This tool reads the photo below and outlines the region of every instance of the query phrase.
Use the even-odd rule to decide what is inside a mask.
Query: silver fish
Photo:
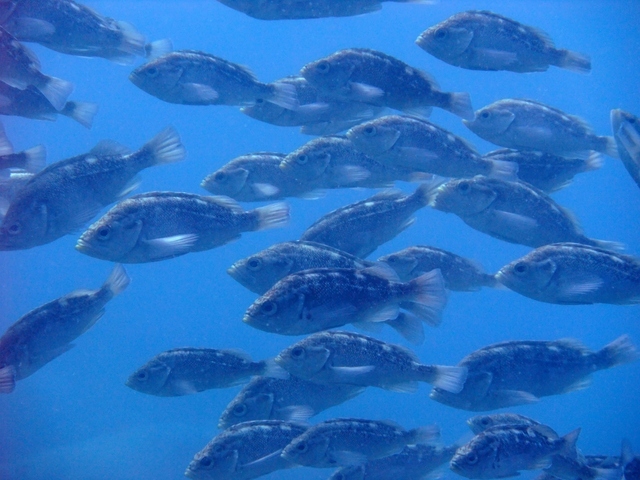
[[[418,113],[428,116],[434,106],[447,110],[463,118],[473,118],[469,93],[452,93],[440,91],[434,79],[426,73],[407,64],[398,59],[379,51],[361,48],[353,48],[338,51],[326,57],[309,63],[301,69],[301,75],[324,95],[329,95],[339,100],[363,102],[378,106],[383,106],[411,113]]]
[[[497,161],[484,158],[467,142],[435,124],[419,118],[407,116],[389,115],[360,124],[350,129],[346,135],[352,141],[356,148],[375,159],[388,165],[407,168],[417,172],[424,172],[447,177],[471,177],[478,174],[506,177],[514,177],[518,167],[514,163]]]
[[[540,422],[519,414],[511,413],[500,413],[498,414],[478,415],[467,420],[467,425],[469,426],[473,433],[477,435],[490,428],[499,426],[506,427],[516,425],[531,426],[536,425],[540,425]]]
[[[370,337],[350,332],[331,331],[316,333],[294,344],[279,353],[275,359],[276,363],[293,375],[314,382],[328,384],[348,384],[364,386],[372,386],[399,392],[414,393],[418,387],[418,382],[425,382],[454,393],[462,391],[467,372],[465,368],[422,364],[414,353],[401,346],[386,343]]]
[[[613,109],[610,114],[613,133],[615,138],[619,154],[628,172],[635,182],[640,188],[640,119],[627,112],[617,109]]]
[[[242,105],[255,103],[257,99],[262,99],[290,109],[298,106],[293,85],[282,83],[266,84],[258,81],[251,71],[244,67],[204,52],[189,50],[181,50],[165,54],[139,67],[130,74],[129,79],[138,87],[147,93],[169,103],[192,105]]]
[[[253,378],[236,396],[228,405],[222,414],[218,424],[218,428],[226,428],[239,423],[254,420],[264,420],[268,419],[277,420],[304,421],[322,411],[345,402],[363,392],[365,387],[350,385],[321,385],[291,376],[287,379],[264,377]]]
[[[590,304],[597,303],[624,304],[640,304],[640,259],[594,247],[571,243],[560,243],[541,247],[503,267],[496,275],[496,279],[506,287],[520,294],[542,302],[562,304]]]
[[[62,53],[87,57],[102,57],[123,65],[131,64],[137,56],[145,56],[145,38],[131,24],[105,17],[89,7],[70,0],[20,0],[15,6],[10,16],[4,23],[4,27],[19,40],[39,43],[44,46]]]
[[[105,283],[97,290],[78,290],[41,306],[24,315],[10,327],[0,339],[0,393],[10,393],[15,389],[15,380],[21,380],[31,375],[48,363],[74,347],[73,341],[92,327],[105,313],[104,307],[114,297],[123,291],[129,285],[129,278],[121,265],[116,265]]]
[[[628,336],[623,335],[598,351],[590,351],[576,340],[538,341],[516,341],[497,343],[478,350],[465,357],[457,366],[468,368],[467,379],[461,392],[454,394],[435,387],[429,397],[441,403],[465,410],[483,411],[537,402],[539,397],[566,393],[587,387],[590,383],[590,373],[631,362],[638,358],[638,353]]]
[[[475,120],[463,120],[464,124],[478,136],[497,145],[513,149],[532,150],[574,158],[588,158],[592,150],[604,153],[614,158],[618,157],[615,141],[612,137],[598,136],[584,120],[555,108],[533,100],[511,99],[504,99],[495,102],[475,112]]]
[[[305,425],[275,420],[247,422],[230,427],[213,438],[201,451],[196,454],[185,472],[185,476],[195,480],[231,479],[236,480],[247,480],[263,476],[275,471],[296,466],[280,456],[282,449],[295,438],[305,432],[307,428]]]
[[[303,270],[318,268],[343,268],[360,269],[370,267],[375,263],[362,260],[349,254],[328,246],[314,242],[296,241],[290,241],[276,244],[255,254],[234,263],[227,271],[234,279],[253,292],[263,294],[286,276]]]
[[[471,179],[453,179],[433,191],[430,205],[437,210],[457,215],[470,227],[504,241],[535,247],[562,242],[572,242],[612,249],[621,248],[617,243],[591,239],[584,235],[577,220],[571,212],[559,205],[545,193],[523,182],[510,182],[495,178],[477,176]]]
[[[131,374],[126,383],[128,387],[143,393],[158,396],[182,396],[216,388],[225,388],[245,383],[252,376],[278,374],[280,370],[276,365],[266,361],[254,362],[247,353],[240,350],[222,350],[206,348],[177,348],[158,354]]]
[[[124,154],[122,148],[109,143],[101,143],[91,152],[51,164],[37,174],[16,194],[0,226],[0,250],[26,249],[51,242],[81,227],[97,214],[99,210],[127,194],[137,186],[133,181],[136,174],[148,167],[180,161],[185,157],[185,151],[175,130],[169,127],[155,137],[138,151],[130,154]]]
[[[406,309],[432,325],[439,324],[441,312],[446,302],[446,296],[441,275],[437,269],[406,283],[400,283],[392,269],[381,264],[361,270],[320,268],[294,273],[282,279],[248,308],[243,319],[245,323],[261,330],[286,335],[308,334],[352,323],[359,324],[376,323],[397,319],[400,308]]]
[[[501,478],[518,475],[520,470],[535,470],[549,465],[552,456],[561,453],[570,454],[575,451],[575,444],[581,429],[577,429],[560,438],[553,430],[543,425],[527,426],[493,427],[474,437],[469,443],[459,448],[450,463],[451,470],[462,476],[473,479],[488,479]]]
[[[396,190],[384,191],[366,199],[337,209],[325,215],[315,222],[301,235],[300,240],[320,243],[331,246],[361,258],[365,258],[381,245],[397,236],[415,222],[414,213],[428,204],[430,200],[431,187],[426,184],[417,188],[413,194],[406,195]]]
[[[427,443],[439,437],[439,428],[434,425],[407,430],[394,423],[387,421],[368,420],[349,418],[328,420],[311,427],[285,447],[282,453],[282,457],[297,464],[319,468],[329,468],[339,466],[358,464],[388,456],[400,452],[407,444]]]
[[[402,281],[408,281],[434,269],[439,269],[443,277],[445,286],[448,290],[465,291],[473,291],[478,290],[482,287],[496,287],[496,281],[493,275],[485,273],[475,262],[438,248],[429,246],[413,246],[379,258],[378,262],[384,262],[394,269]]]
[[[287,197],[312,197],[314,186],[289,174],[279,167],[286,155],[278,153],[260,152],[244,155],[236,158],[206,177],[201,183],[201,187],[216,195],[226,195],[238,201],[251,202],[280,199]]]
[[[591,71],[591,63],[588,56],[563,49],[557,49],[551,39],[544,32],[493,12],[473,10],[456,14],[424,31],[415,41],[418,46],[432,55],[449,64],[472,70],[504,70],[516,72],[534,72],[545,71],[552,65],[585,74]]]
[[[275,228],[285,225],[289,218],[289,207],[285,204],[273,204],[245,212],[240,205],[228,197],[208,197],[178,192],[150,192],[131,197],[117,204],[82,234],[76,246],[80,252],[100,259],[130,263],[140,263],[163,260],[188,253],[206,250],[220,246],[240,238],[242,232]]]

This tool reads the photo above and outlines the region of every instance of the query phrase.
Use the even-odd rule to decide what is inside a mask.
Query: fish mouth
[[[285,160],[283,160],[279,165],[280,170],[287,172],[292,170],[292,166],[290,162],[288,162]]]
[[[185,472],[184,475],[189,478],[194,479],[198,479],[198,473],[191,469],[191,467],[188,467]]]
[[[91,250],[90,245],[81,238],[76,242],[75,249],[82,253],[87,253]]]

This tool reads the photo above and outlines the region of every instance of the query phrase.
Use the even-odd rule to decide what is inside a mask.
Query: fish
[[[488,479],[501,478],[519,475],[520,470],[535,470],[549,465],[552,456],[561,453],[570,454],[576,450],[575,444],[580,432],[579,428],[569,433],[563,437],[559,437],[552,429],[543,425],[536,425],[532,426],[522,425],[523,426],[493,427],[477,435],[468,443],[459,448],[450,463],[451,470],[459,475],[473,479]]]
[[[327,268],[306,270],[289,275],[278,282],[247,309],[242,321],[255,328],[283,335],[296,335],[309,334],[352,323],[366,327],[368,323],[378,323],[397,319],[401,307],[432,325],[438,325],[446,300],[442,277],[438,270],[434,270],[406,283],[400,283],[392,269],[382,264],[360,270]]]
[[[619,155],[625,167],[634,181],[640,188],[640,119],[629,113],[619,109],[613,109],[610,114],[611,124]]]
[[[36,42],[48,48],[66,54],[87,57],[101,57],[122,65],[130,65],[138,56],[145,56],[145,38],[130,23],[106,17],[86,6],[70,0],[21,0],[16,2],[12,13],[4,22],[3,27],[21,41]]]
[[[230,427],[213,438],[201,451],[196,454],[185,472],[185,476],[194,480],[221,479],[247,480],[259,477],[281,469],[291,468],[296,466],[280,456],[282,449],[294,439],[306,431],[307,426],[296,423],[276,420],[260,420],[247,422]]]
[[[255,420],[264,420],[305,421],[309,418],[327,409],[345,402],[363,392],[365,387],[350,385],[321,385],[291,376],[287,379],[258,376],[252,379],[242,389],[228,405],[219,419],[218,428],[224,429],[239,423]]]
[[[56,121],[57,115],[61,115],[71,118],[86,128],[90,129],[93,123],[93,120],[98,110],[98,105],[94,103],[71,101],[66,102],[62,108],[58,110],[35,86],[30,85],[23,89],[14,88],[0,80],[0,115],[19,116],[34,119],[52,121]]]
[[[457,445],[445,447],[421,444],[405,446],[399,453],[371,461],[361,465],[354,465],[340,468],[332,474],[329,480],[422,480],[427,479],[432,472],[444,463],[450,461],[457,449]]]
[[[215,195],[225,195],[238,201],[251,202],[280,199],[288,197],[314,197],[313,186],[308,183],[289,174],[279,167],[286,155],[281,153],[259,152],[237,157],[203,179],[200,186]]]
[[[280,373],[281,369],[271,362],[265,361],[254,362],[247,353],[241,350],[223,350],[208,348],[194,348],[188,347],[168,350],[157,355],[131,374],[125,384],[130,388],[145,394],[166,397],[193,394],[210,389],[226,388],[245,383],[253,376],[264,375],[275,375],[282,377],[285,372]]]
[[[470,179],[457,179],[451,180],[435,188],[431,196],[430,206],[445,213],[453,213],[474,229],[501,240],[534,248],[554,243],[571,242],[614,250],[622,247],[618,243],[592,239],[585,236],[576,217],[567,209],[559,205],[545,193],[523,182],[512,182],[490,177],[477,176]]]
[[[395,270],[401,281],[408,281],[434,269],[439,269],[443,277],[445,288],[449,290],[460,291],[475,291],[483,287],[497,287],[497,282],[494,276],[486,273],[473,261],[444,250],[435,247],[418,245],[406,248],[400,251],[380,257],[377,261],[385,263]]]
[[[72,342],[92,327],[105,313],[104,307],[112,299],[126,289],[130,280],[123,267],[118,264],[113,269],[105,283],[98,290],[78,290],[38,307],[24,315],[13,324],[8,329],[0,338],[0,393],[10,393],[14,390],[16,381],[27,378],[56,358],[73,348]]]
[[[409,168],[398,165],[381,163],[362,152],[347,138],[343,136],[323,136],[312,140],[287,155],[282,161],[280,166],[286,173],[302,182],[311,184],[318,189],[329,189],[353,187],[358,188],[375,188],[392,186],[395,180],[408,182],[429,180],[431,175],[422,175]]]
[[[161,132],[138,151],[130,154],[124,153],[126,148],[107,141],[99,143],[91,152],[50,164],[37,174],[15,195],[0,226],[0,250],[26,249],[49,243],[82,227],[96,215],[99,210],[131,192],[138,185],[134,177],[142,170],[152,166],[173,163],[183,160],[186,154],[176,130],[170,127]]]
[[[329,331],[314,334],[286,348],[276,356],[275,363],[293,375],[313,382],[325,384],[348,384],[364,386],[371,386],[404,393],[413,393],[417,391],[419,382],[426,382],[448,391],[456,393],[462,390],[467,373],[466,368],[422,364],[414,353],[403,347],[385,342],[360,334],[343,331]]]
[[[471,70],[526,72],[540,72],[548,70],[549,66],[555,66],[587,75],[591,70],[591,61],[587,55],[556,47],[547,34],[535,28],[498,14],[488,11],[472,10],[458,13],[422,32],[415,41],[418,46],[435,57],[449,64]]]
[[[179,192],[150,192],[133,196],[120,202],[84,232],[77,243],[76,248],[80,252],[100,259],[125,263],[141,263],[164,260],[189,253],[211,249],[239,239],[242,232],[281,227],[289,221],[289,207],[285,204],[274,204],[247,211],[232,199],[223,196],[211,197]]]
[[[382,244],[394,238],[414,223],[416,218],[411,215],[429,203],[432,187],[428,184],[422,184],[413,193],[407,195],[397,190],[388,190],[380,192],[364,200],[338,208],[320,218],[304,231],[299,240],[321,243],[341,250],[360,258],[365,258],[378,248]]]
[[[565,339],[553,341],[512,341],[493,344],[471,353],[461,360],[457,365],[468,369],[467,379],[462,390],[457,395],[435,387],[429,395],[432,399],[455,408],[473,411],[484,411],[538,402],[540,397],[567,393],[588,387],[590,383],[590,375],[594,372],[635,361],[638,357],[638,352],[627,335],[622,335],[598,351],[591,351],[574,339]]]
[[[625,305],[640,303],[640,258],[626,255],[599,248],[575,243],[559,243],[540,247],[503,267],[496,275],[498,282],[517,293],[541,302],[570,305],[602,303]]]
[[[307,64],[301,69],[300,74],[323,94],[345,101],[358,101],[421,115],[428,116],[433,106],[441,108],[463,118],[472,119],[473,115],[469,93],[453,93],[440,91],[437,83],[430,75],[380,51],[362,48],[352,48],[337,51],[330,55]]]
[[[520,414],[510,413],[500,413],[498,414],[478,415],[467,420],[467,424],[473,433],[477,435],[490,428],[499,426],[502,427],[507,427],[516,425],[521,426],[529,426],[540,425],[540,422]]]
[[[621,480],[621,473],[619,468],[600,468],[589,465],[587,460],[582,454],[578,453],[578,455],[562,455],[564,454],[554,455],[551,459],[551,465],[543,471],[558,479],[565,480]]]
[[[22,170],[26,173],[36,173],[42,170],[46,164],[46,150],[43,145],[39,145],[18,153],[14,153],[0,154],[0,170],[5,169],[17,169]]]
[[[579,158],[569,158],[536,151],[524,150],[499,149],[485,154],[484,158],[491,160],[506,161],[517,164],[517,175],[518,179],[535,187],[547,193],[555,192],[570,185],[575,175],[599,169],[603,164],[602,154],[598,152],[592,152],[587,159]]]
[[[439,427],[432,425],[406,430],[393,422],[352,418],[337,418],[322,422],[311,427],[285,447],[281,456],[290,462],[305,466],[320,468],[327,468],[357,464],[382,458],[400,452],[407,445],[430,442],[439,437]]]
[[[316,268],[338,268],[361,269],[373,266],[374,262],[363,260],[340,250],[319,243],[302,241],[289,241],[275,244],[257,253],[236,262],[226,271],[229,275],[249,290],[261,295],[265,293],[280,280],[293,273]]]
[[[533,150],[571,158],[589,158],[593,149],[614,158],[618,157],[616,143],[612,137],[596,135],[588,124],[580,118],[566,113],[554,107],[530,99],[503,99],[477,110],[473,120],[463,119],[463,123],[474,133],[485,140],[500,146],[521,150]]]
[[[256,2],[255,0],[217,0],[222,4],[256,19],[267,20],[306,19],[318,18],[354,16],[370,13],[380,10],[384,1],[392,1],[398,3],[422,3],[427,4],[434,3],[430,0],[342,0],[338,1],[332,0],[310,0],[303,2],[296,0],[273,0]]]
[[[0,80],[13,87],[21,90],[30,85],[35,86],[57,111],[62,109],[75,86],[70,82],[43,74],[40,69],[40,64],[36,54],[16,40],[13,36],[0,26]]]
[[[516,177],[517,165],[511,162],[504,162],[484,158],[465,140],[426,120],[412,116],[387,115],[361,124],[351,128],[346,135],[359,150],[376,160],[387,165],[408,168],[416,172],[422,172],[447,177],[472,177],[476,175],[493,175],[503,177]]]
[[[252,72],[245,67],[207,53],[193,50],[181,50],[167,53],[135,69],[129,76],[130,81],[145,92],[166,102],[187,105],[232,105],[237,106],[255,103],[257,99],[262,99],[291,110],[297,106],[295,87],[285,83],[266,84],[258,81]]]

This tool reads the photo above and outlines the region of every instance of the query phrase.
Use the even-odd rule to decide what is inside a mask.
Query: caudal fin
[[[105,283],[103,287],[109,289],[114,297],[119,294],[126,289],[130,282],[130,279],[126,272],[124,268],[121,264],[116,264],[113,269],[111,273]]]
[[[492,160],[492,166],[490,176],[496,178],[507,181],[516,181],[518,177],[517,176],[519,165],[514,162],[499,160]]]
[[[92,126],[94,118],[98,110],[98,105],[94,103],[69,101],[59,113],[75,120],[86,128],[90,129]]]
[[[0,155],[7,155],[13,153],[13,147],[6,135],[3,127],[1,123],[0,124]]]
[[[143,147],[143,151],[151,157],[149,162],[150,166],[174,163],[184,160],[186,156],[186,150],[182,144],[178,133],[173,127],[169,126],[158,134]]]
[[[413,345],[420,345],[424,343],[425,337],[424,328],[420,319],[414,315],[404,312],[400,312],[398,316],[394,319],[388,320],[385,323],[395,330],[405,339]]]
[[[15,388],[15,368],[12,366],[6,366],[0,369],[0,393],[11,393]]]
[[[23,152],[25,156],[25,168],[28,172],[33,173],[37,173],[45,167],[46,161],[46,150],[44,146],[39,145]]]
[[[591,61],[589,56],[563,49],[558,51],[559,58],[555,66],[583,74],[589,74],[591,70]]]
[[[625,334],[616,339],[596,353],[596,359],[595,364],[598,369],[607,369],[619,365],[629,363],[639,358],[639,354],[636,348],[632,343],[629,336]]]
[[[429,425],[410,430],[406,434],[405,439],[407,444],[422,444],[431,443],[436,440],[440,437],[440,428],[436,425]]]
[[[171,52],[173,49],[173,45],[171,39],[162,39],[145,44],[145,55],[148,60],[153,60],[161,56]]]
[[[297,92],[295,86],[291,84],[282,82],[275,82],[271,84],[272,90],[272,96],[268,100],[269,102],[289,110],[295,110],[298,108],[299,104],[297,96]]]
[[[443,278],[439,269],[435,269],[420,276],[408,282],[412,293],[408,301],[402,303],[402,307],[411,312],[426,322],[433,325],[439,325],[441,321],[441,314],[446,304],[447,299]]]
[[[603,136],[599,137],[600,145],[598,149],[601,152],[612,158],[619,158],[619,154],[618,152],[617,145],[614,138],[609,136]]]
[[[474,111],[472,107],[470,96],[467,92],[459,92],[457,93],[451,93],[449,99],[449,104],[445,109],[458,116],[464,119],[469,120],[473,120],[475,116]]]
[[[72,83],[65,80],[54,77],[46,77],[46,81],[44,82],[38,87],[40,91],[47,99],[56,110],[62,110],[64,107],[68,97],[74,89],[74,85]]]
[[[282,227],[288,224],[290,218],[289,211],[289,206],[285,203],[277,203],[255,209],[255,211],[258,215],[258,222],[255,230],[261,230]]]
[[[420,370],[423,374],[422,380],[433,385],[435,387],[455,394],[460,392],[463,388],[467,377],[468,371],[466,367],[443,366],[433,365],[423,365]]]

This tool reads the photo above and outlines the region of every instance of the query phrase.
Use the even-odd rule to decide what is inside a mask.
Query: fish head
[[[455,22],[445,21],[431,27],[423,32],[417,39],[415,43],[421,48],[437,58],[446,61],[452,62],[466,51],[469,47],[474,37],[474,33],[472,29],[466,27]]]
[[[331,351],[327,348],[321,345],[314,345],[310,342],[302,341],[291,346],[284,350],[275,358],[275,362],[293,375],[302,378],[308,379],[321,371],[325,366],[331,355]]]
[[[144,393],[154,395],[159,395],[163,396],[162,393],[165,388],[171,372],[171,368],[160,360],[154,359],[140,368],[130,375],[125,385],[134,390]]]
[[[553,286],[553,279],[557,269],[557,264],[553,259],[547,258],[537,259],[530,256],[525,256],[505,266],[497,273],[496,278],[498,282],[504,285],[508,288],[527,296],[531,295],[535,296],[541,294],[549,288]]]
[[[10,205],[0,225],[0,250],[10,250],[25,249],[40,245],[50,240],[46,237],[49,224],[49,212],[46,204],[35,199],[21,198],[17,198]]]
[[[205,178],[201,184],[202,187],[215,195],[224,195],[232,197],[241,191],[246,184],[247,179],[249,175],[249,171],[243,168],[223,167]]]
[[[331,137],[321,138],[313,140],[292,152],[284,158],[281,164],[281,169],[297,179],[304,180],[311,180],[316,179],[322,175],[326,170],[330,163],[332,158],[332,150]]]
[[[493,415],[477,415],[467,420],[467,424],[474,434],[478,434],[486,430],[491,427],[495,424]]]
[[[378,262],[383,262],[387,264],[396,271],[401,280],[410,278],[413,271],[418,266],[418,260],[415,255],[406,251],[398,252],[378,258]]]
[[[329,478],[329,480],[365,480],[365,465],[353,465],[351,466],[343,467],[334,472]]]
[[[243,322],[261,330],[274,333],[294,335],[308,333],[305,315],[305,295],[290,282],[285,282],[286,278],[279,282],[251,305],[245,314]]]
[[[230,403],[222,414],[218,424],[219,428],[224,429],[236,424],[253,420],[269,419],[272,418],[275,397],[273,393],[265,391],[255,391],[248,388],[240,392]]]
[[[472,439],[468,444],[464,445],[457,450],[450,463],[451,470],[462,476],[473,479],[477,479],[500,478],[500,472],[495,472],[493,466],[501,464],[495,460],[498,453],[498,445],[490,437],[480,434]]]
[[[325,465],[329,456],[329,448],[330,440],[327,435],[317,434],[313,435],[303,434],[292,441],[282,452],[282,457],[293,463],[306,466]]]
[[[140,66],[132,72],[129,76],[130,81],[140,89],[162,100],[172,103],[182,103],[182,90],[181,79],[184,72],[184,67],[179,59],[175,55],[170,53]]]
[[[352,127],[346,134],[347,138],[353,143],[356,148],[367,155],[374,156],[378,156],[383,155],[393,148],[401,135],[400,130],[388,122],[385,122],[386,117],[382,117],[381,119],[368,122]]]
[[[338,53],[309,63],[302,68],[300,73],[307,81],[311,85],[321,91],[334,91],[339,89],[348,87],[348,83],[355,67],[348,55],[341,55]]]
[[[482,138],[490,140],[499,136],[507,131],[516,118],[516,114],[509,108],[507,104],[503,104],[496,102],[475,112],[475,118],[472,120],[463,120],[463,123],[473,132]]]
[[[471,179],[457,179],[449,181],[437,188],[433,195],[430,205],[435,208],[442,211],[462,216],[466,216],[476,214],[485,210],[493,203],[497,196],[496,192],[488,186],[479,181],[481,177]]]
[[[252,291],[261,294],[267,291],[275,284],[291,272],[293,265],[293,260],[285,254],[278,253],[274,248],[263,250],[263,251],[234,263],[227,271],[230,276],[247,288]]]
[[[143,222],[134,215],[117,215],[108,213],[92,225],[82,234],[75,247],[80,252],[93,257],[111,261],[123,261],[128,254],[132,251],[138,242],[142,228]]]
[[[201,451],[196,454],[185,471],[185,476],[197,480],[201,480],[217,478],[226,478],[230,475],[234,475],[237,471],[239,454],[237,450],[229,448],[222,442],[214,440]]]

